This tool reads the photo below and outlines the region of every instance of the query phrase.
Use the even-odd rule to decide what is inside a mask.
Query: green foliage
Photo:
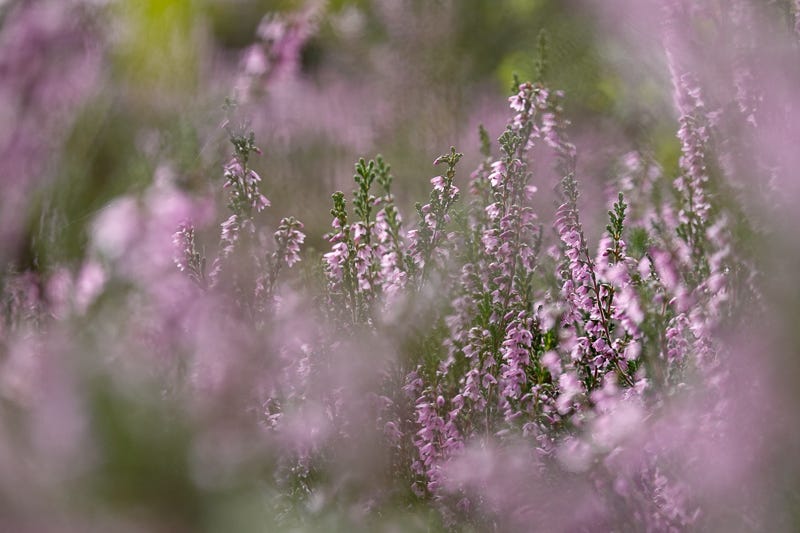
[[[335,219],[339,221],[340,227],[345,228],[347,225],[347,215],[346,202],[344,193],[340,191],[337,191],[332,195],[333,207],[330,212]]]
[[[371,159],[368,163],[362,158],[356,163],[355,170],[354,181],[358,186],[354,193],[354,197],[353,204],[356,215],[369,227],[372,211],[376,198],[370,193],[370,189],[378,174],[375,161]]]
[[[613,210],[608,212],[610,224],[605,227],[607,231],[614,241],[619,241],[622,237],[624,228],[625,212],[627,208],[627,205],[624,201],[623,193],[620,192],[618,196],[618,200],[613,206]]]

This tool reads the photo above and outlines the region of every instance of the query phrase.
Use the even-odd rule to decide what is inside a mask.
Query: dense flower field
[[[800,2],[730,0],[570,1],[564,20],[583,16],[631,47],[630,62],[656,57],[651,89],[670,95],[655,127],[622,136],[624,113],[593,117],[554,82],[565,59],[557,34],[539,33],[529,80],[515,76],[500,120],[489,105],[486,125],[434,147],[393,168],[391,156],[365,155],[384,126],[399,136],[408,118],[392,107],[380,76],[304,79],[309,52],[326,25],[366,37],[373,7],[396,34],[437,9],[458,21],[457,1],[433,8],[410,2],[297,3],[292,10],[266,14],[245,44],[212,52],[191,21],[196,9],[223,9],[224,2],[0,1],[0,249],[0,531],[796,531],[800,526],[800,454],[797,269],[800,265],[797,210],[800,126]],[[318,135],[337,150],[360,153],[352,180],[324,180],[329,159],[312,150]],[[306,182],[287,186],[274,177],[292,165],[314,170],[332,198],[321,207]],[[425,196],[403,174],[426,167]],[[178,69],[200,53],[216,57],[212,66]],[[290,101],[314,99],[331,114],[317,115]],[[375,131],[361,126],[361,106],[373,106]],[[281,146],[309,148],[294,159]],[[614,99],[624,110],[625,88]]]

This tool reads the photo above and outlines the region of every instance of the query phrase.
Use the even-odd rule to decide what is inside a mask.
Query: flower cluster
[[[397,209],[391,187],[393,179],[390,166],[379,156],[368,162],[362,159],[356,164],[354,179],[357,187],[353,195],[354,220],[349,217],[344,193],[338,191],[333,195],[332,224],[333,231],[325,237],[333,246],[323,257],[328,280],[329,300],[337,313],[345,312],[350,323],[371,322],[370,310],[386,310],[405,288],[420,289],[432,270],[444,261],[449,233],[445,230],[450,220],[450,212],[459,195],[458,187],[454,183],[456,165],[462,156],[452,148],[450,153],[437,158],[434,164],[446,163],[447,170],[444,176],[437,176],[431,179],[432,188],[429,204],[417,205],[419,220],[417,228],[406,231],[402,228],[402,218]],[[380,187],[381,195],[376,197],[372,192],[373,183]]]
[[[449,212],[454,204],[458,200],[460,192],[454,181],[456,165],[463,156],[452,147],[449,154],[440,156],[434,160],[434,165],[446,164],[447,169],[444,175],[436,176],[430,180],[432,187],[429,203],[416,206],[419,217],[419,228],[408,231],[408,236],[411,241],[408,252],[414,267],[423,283],[431,268],[431,263],[436,261],[438,253],[440,260],[442,251],[440,244],[447,239],[448,235],[445,229],[450,220]]]

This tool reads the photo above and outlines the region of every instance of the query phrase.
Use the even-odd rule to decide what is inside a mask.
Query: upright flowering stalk
[[[412,462],[412,471],[422,479],[413,485],[412,489],[420,496],[427,494],[437,495],[443,481],[443,463],[463,448],[463,439],[456,422],[463,406],[463,398],[456,396],[448,401],[437,387],[427,387],[416,400],[415,411],[415,421],[419,429],[414,436],[413,443],[418,451],[418,459]]]
[[[645,319],[648,300],[644,299],[640,293],[641,279],[638,271],[639,262],[629,255],[627,244],[623,238],[625,227],[627,205],[624,200],[623,193],[619,193],[618,200],[609,212],[609,223],[598,247],[598,252],[595,260],[596,276],[601,286],[600,295],[600,307],[605,309],[606,316],[611,322],[609,329],[611,344],[611,351],[616,358],[617,370],[624,369],[622,376],[631,378],[625,383],[631,385],[631,380],[635,381],[635,387],[625,391],[625,395],[638,394],[649,384],[651,378],[645,377],[642,353],[645,339],[643,323]]]
[[[375,258],[372,240],[372,232],[374,224],[374,209],[377,198],[371,193],[371,187],[377,176],[375,161],[367,163],[362,159],[356,165],[356,173],[354,177],[357,187],[354,193],[353,205],[355,214],[359,218],[352,224],[353,262],[357,287],[366,300],[371,300],[375,293],[373,289],[376,277]]]
[[[380,293],[379,278],[380,269],[373,234],[376,223],[374,212],[378,199],[371,193],[371,188],[381,170],[388,171],[382,161],[380,166],[373,160],[366,162],[362,157],[356,165],[354,179],[357,187],[354,193],[353,202],[355,221],[349,222],[345,198],[343,192],[337,192],[333,195],[332,224],[334,230],[325,237],[332,243],[331,251],[324,255],[325,267],[328,279],[329,297],[334,311],[338,307],[348,315],[353,324],[371,321],[370,308]]]
[[[674,183],[680,202],[676,232],[686,247],[685,256],[678,248],[678,256],[683,262],[684,281],[679,292],[673,294],[680,300],[684,285],[689,299],[696,304],[690,309],[685,305],[678,305],[679,313],[690,313],[683,317],[676,317],[667,333],[672,340],[685,336],[685,332],[675,329],[689,323],[693,340],[693,350],[698,364],[707,368],[715,358],[712,330],[719,323],[725,302],[729,299],[729,280],[731,249],[727,218],[718,208],[712,212],[709,198],[710,172],[708,156],[712,148],[710,132],[714,124],[714,117],[707,111],[697,77],[686,67],[679,41],[679,25],[686,22],[686,15],[675,2],[667,4],[668,17],[665,38],[665,46],[675,93],[675,101],[679,116],[678,138],[681,142],[680,173]],[[738,99],[743,111],[751,111],[749,99]],[[741,12],[739,18],[745,17],[746,13]]]
[[[731,7],[727,12],[730,22],[729,28],[734,38],[733,45],[732,73],[735,90],[734,99],[737,105],[739,112],[749,126],[755,128],[757,124],[756,116],[758,112],[759,102],[762,97],[756,89],[756,82],[751,67],[750,54],[755,46],[754,15],[751,3],[746,0],[733,0]]]
[[[463,440],[470,435],[488,437],[513,425],[522,426],[541,405],[542,382],[547,378],[536,358],[544,342],[534,304],[534,284],[541,233],[535,214],[528,204],[536,189],[530,182],[528,152],[547,129],[542,111],[546,106],[548,92],[542,85],[520,84],[510,103],[514,115],[500,140],[501,158],[492,161],[487,135],[482,131],[485,162],[473,175],[471,187],[477,198],[473,202],[459,258],[465,261],[456,290],[452,313],[446,318],[449,334],[445,341],[448,357],[427,378],[428,385],[416,401],[417,422],[421,427],[415,440],[419,456],[417,471],[428,480],[427,490],[435,495],[442,481],[441,469],[463,446]]]
[[[300,252],[306,236],[302,231],[304,226],[301,222],[293,217],[286,217],[281,220],[277,230],[273,234],[276,247],[268,259],[266,271],[259,280],[257,287],[257,294],[268,301],[273,297],[276,282],[284,264],[289,268],[301,260]]]
[[[252,153],[260,154],[261,150],[255,145],[254,134],[236,133],[229,129],[230,140],[234,148],[234,155],[224,167],[224,188],[229,190],[228,207],[232,214],[221,224],[219,256],[215,258],[209,278],[211,287],[217,284],[224,263],[233,253],[241,239],[245,238],[252,243],[256,233],[254,215],[261,212],[270,205],[269,200],[259,191],[260,176],[248,166]]]
[[[278,247],[273,254],[274,261],[281,264],[285,263],[287,267],[291,267],[301,260],[300,253],[301,247],[306,238],[305,234],[301,231],[304,227],[302,223],[293,217],[284,217],[281,221],[277,230],[274,234],[275,241]]]
[[[440,245],[444,242],[447,236],[446,227],[450,220],[450,210],[458,199],[460,194],[458,187],[454,184],[455,169],[463,154],[456,152],[455,148],[451,147],[450,153],[440,156],[434,160],[434,165],[445,164],[447,168],[444,174],[431,179],[432,189],[429,202],[424,205],[416,204],[419,220],[418,228],[408,232],[409,243],[409,256],[411,260],[411,265],[415,270],[418,285],[421,289],[430,273],[436,260],[440,258],[443,251]]]
[[[333,219],[332,223],[333,231],[326,235],[326,239],[331,243],[331,251],[323,255],[324,263],[328,284],[328,297],[331,308],[342,314],[348,312],[353,322],[357,321],[358,308],[356,298],[356,287],[354,283],[354,271],[351,252],[352,246],[344,193],[338,191],[332,195],[333,205],[331,212]]]
[[[201,286],[205,286],[205,258],[197,249],[195,229],[189,222],[181,223],[173,236],[174,253],[175,251],[174,260],[175,264],[180,271],[185,273],[196,283]]]
[[[491,164],[492,173],[488,176],[494,202],[486,207],[488,223],[482,234],[483,253],[487,259],[486,267],[488,279],[484,285],[488,290],[493,312],[488,318],[489,330],[497,340],[501,339],[499,353],[492,358],[497,366],[499,408],[508,423],[521,414],[523,396],[528,384],[528,370],[532,364],[532,352],[539,337],[538,326],[531,313],[533,296],[532,287],[541,240],[541,230],[536,216],[529,204],[537,188],[529,183],[530,177],[527,154],[543,131],[546,117],[543,113],[548,92],[542,85],[520,84],[518,93],[510,98],[511,109],[516,112],[509,127],[499,140],[503,158]]]
[[[707,273],[705,258],[705,233],[710,224],[711,206],[708,197],[709,171],[707,156],[710,146],[709,116],[698,79],[682,62],[682,49],[685,45],[681,41],[679,25],[687,23],[687,15],[677,1],[671,1],[665,5],[668,19],[665,37],[665,48],[674,90],[674,100],[679,116],[679,128],[677,135],[681,145],[681,155],[679,161],[680,173],[673,183],[679,197],[680,206],[676,230],[677,234],[686,244],[686,262],[693,266],[691,274],[694,284]]]
[[[610,316],[621,325],[616,331],[623,335],[622,357],[634,367],[645,369],[649,381],[659,384],[676,381],[690,349],[686,338],[689,333],[687,316],[680,313],[687,310],[691,302],[691,296],[682,279],[680,254],[687,248],[676,234],[677,220],[671,203],[662,200],[669,192],[664,189],[662,168],[647,154],[631,152],[622,157],[614,185],[620,188],[620,199],[609,214],[611,221],[599,245],[595,263],[598,269],[598,278],[611,289],[607,294],[613,295],[614,310]],[[627,237],[633,241],[636,258],[627,253],[628,245],[622,238],[624,221]]]
[[[709,141],[708,127],[704,124],[705,110],[700,88],[691,74],[687,73],[680,74],[673,62],[671,68],[676,91],[676,103],[680,114],[678,136],[681,143],[681,155],[679,163],[681,172],[674,182],[675,188],[681,196],[682,204],[678,214],[678,234],[686,243],[689,249],[692,263],[696,269],[701,269],[704,262],[704,235],[709,223],[709,213],[711,206],[707,197],[708,169],[705,155]]]
[[[601,260],[607,282],[599,275],[598,268],[589,253],[577,206],[578,190],[575,178],[576,148],[564,138],[565,123],[560,120],[561,107],[557,100],[552,105],[553,126],[549,130],[549,137],[559,156],[559,169],[562,175],[561,186],[564,201],[557,211],[555,224],[562,246],[564,257],[559,273],[562,280],[561,295],[568,305],[561,323],[573,332],[570,358],[583,383],[590,390],[599,385],[607,371],[615,372],[622,382],[630,386],[635,385],[623,356],[624,345],[631,340],[615,339],[615,316],[625,319],[631,330],[636,320],[614,305],[614,286],[627,287],[630,282],[624,263],[624,243],[621,238],[626,206],[621,197],[610,214],[611,222],[601,247]],[[642,320],[639,314],[631,307],[636,319]],[[626,290],[626,297],[630,301],[633,295]]]
[[[460,393],[479,413],[487,409],[501,409],[509,421],[513,418],[527,381],[526,368],[530,366],[534,324],[531,317],[532,283],[541,236],[541,231],[535,214],[528,204],[536,189],[530,182],[527,154],[533,144],[537,111],[545,100],[547,92],[544,87],[527,83],[520,85],[517,93],[509,99],[511,108],[515,113],[505,132],[499,139],[502,158],[490,162],[488,139],[482,133],[486,163],[473,175],[472,190],[486,190],[480,195],[486,200],[479,212],[470,216],[470,238],[476,251],[462,269],[460,293],[454,303],[454,314],[449,317],[450,337],[447,341],[449,354],[445,369],[463,359],[469,370],[460,379]],[[489,431],[487,411],[483,426]]]
[[[385,298],[384,305],[390,306],[397,295],[405,286],[408,278],[407,271],[406,256],[407,252],[401,227],[402,219],[394,202],[394,196],[391,189],[393,178],[390,172],[390,166],[385,163],[381,156],[376,157],[376,181],[381,188],[383,194],[377,201],[377,205],[381,207],[376,216],[373,228],[373,240],[376,258],[379,263],[378,278]]]

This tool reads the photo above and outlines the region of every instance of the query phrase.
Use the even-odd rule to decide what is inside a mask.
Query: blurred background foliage
[[[312,248],[323,247],[320,237],[329,224],[328,203],[333,189],[349,190],[354,160],[381,152],[393,166],[401,205],[409,206],[426,196],[433,158],[454,143],[468,155],[460,170],[463,181],[478,161],[477,124],[485,121],[493,139],[499,134],[514,73],[524,80],[538,76],[540,33],[547,34],[545,77],[550,85],[566,91],[568,112],[577,130],[608,128],[594,133],[652,147],[667,168],[673,167],[678,153],[667,98],[661,89],[664,72],[642,72],[636,77],[628,76],[625,49],[599,30],[585,10],[572,0],[406,0],[402,1],[336,0],[317,5],[315,28],[302,48],[294,83],[306,87],[307,101],[296,103],[306,111],[295,120],[306,123],[296,133],[274,132],[285,127],[285,117],[272,116],[260,105],[274,97],[276,106],[282,106],[286,95],[273,96],[270,85],[251,109],[257,141],[266,153],[255,165],[266,181],[265,191],[273,201],[306,222]],[[269,13],[291,14],[310,7],[308,2],[285,0],[140,0],[102,3],[85,20],[103,54],[100,84],[79,110],[63,140],[29,214],[28,234],[15,258],[20,268],[44,268],[63,260],[78,260],[85,252],[87,224],[114,196],[144,190],[152,181],[160,164],[168,163],[178,185],[201,193],[215,190],[221,183],[221,167],[228,149],[225,133],[219,128],[223,98],[232,94],[243,52],[256,40],[259,23]],[[333,126],[316,127],[313,116],[332,115]],[[322,102],[315,97],[335,85],[340,95]],[[358,132],[356,142],[343,142],[348,129]],[[356,102],[347,105],[348,93]]]

